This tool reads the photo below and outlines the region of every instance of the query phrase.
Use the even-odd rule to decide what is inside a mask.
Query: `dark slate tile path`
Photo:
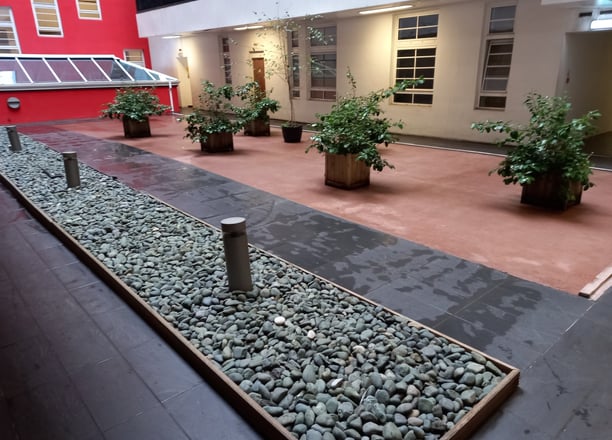
[[[606,368],[612,363],[612,295],[606,294],[597,303],[540,285],[302,206],[206,171],[119,144],[43,126],[29,126],[23,131],[56,149],[77,151],[79,160],[216,226],[227,216],[246,216],[251,243],[521,369],[521,387],[473,438],[478,439],[609,439],[612,410],[612,385]],[[107,439],[255,439],[260,437],[214,391],[102,283],[33,220],[4,189],[0,189],[0,439],[52,438]]]

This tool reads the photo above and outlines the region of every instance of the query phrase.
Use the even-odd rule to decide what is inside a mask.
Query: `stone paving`
[[[248,219],[251,243],[521,369],[521,388],[473,437],[479,439],[607,439],[612,401],[612,386],[603,367],[612,361],[611,300],[609,293],[595,302],[540,285],[350,222],[190,166],[122,145],[75,133],[48,133],[41,127],[33,137],[53,147],[78,151],[79,159],[212,224],[239,211]],[[165,434],[160,438],[259,438],[249,425],[241,421],[213,392],[161,343],[151,331],[39,226],[2,190],[2,223],[0,273],[2,312],[0,348],[2,397],[0,404],[0,423],[6,438],[39,438],[36,434],[47,433],[46,438],[144,438],[161,424],[181,434]],[[61,302],[49,301],[48,288],[60,293]],[[45,368],[42,373],[34,371],[42,352]],[[174,373],[176,362],[186,374]],[[53,418],[53,411],[67,415]],[[41,349],[30,350],[32,341]],[[54,395],[47,405],[39,403]],[[37,274],[25,276],[27,269]]]

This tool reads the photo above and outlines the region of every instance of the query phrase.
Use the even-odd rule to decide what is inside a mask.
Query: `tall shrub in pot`
[[[244,85],[240,86],[235,89],[236,96],[240,98],[244,105],[234,107],[235,114],[240,122],[244,127],[244,134],[254,136],[270,136],[270,113],[274,113],[280,109],[279,102],[269,97],[266,92],[262,90],[257,82],[251,81]]]
[[[290,143],[296,143],[301,141],[303,125],[295,120],[295,108],[294,95],[295,77],[299,78],[300,72],[303,68],[312,69],[318,67],[312,64],[313,58],[305,55],[305,51],[298,52],[294,51],[292,36],[302,33],[305,37],[301,41],[309,41],[313,39],[317,39],[325,44],[329,43],[313,24],[321,16],[308,16],[301,18],[293,18],[287,13],[281,14],[271,17],[255,12],[258,19],[264,26],[262,30],[258,31],[258,38],[263,41],[270,40],[270,45],[264,45],[266,56],[266,76],[279,78],[282,82],[287,95],[290,115],[288,120],[281,125],[285,142]],[[297,63],[294,57],[303,57]],[[280,3],[276,2],[277,8]]]
[[[162,104],[152,88],[146,88],[126,87],[124,88],[116,89],[116,94],[113,102],[107,103],[106,108],[102,110],[101,117],[107,117],[111,119],[118,119],[122,121],[124,130],[124,135],[126,138],[147,137],[151,136],[149,117],[153,115],[161,115],[170,109],[170,106]]]
[[[356,94],[356,82],[349,69],[346,75],[352,89],[348,95],[340,97],[327,114],[317,114],[318,121],[312,125],[316,132],[311,138],[312,143],[306,151],[313,149],[326,155],[326,165],[325,184],[348,189],[369,185],[369,170],[382,171],[385,167],[394,168],[387,160],[383,158],[378,147],[383,143],[386,147],[397,139],[391,131],[394,128],[403,128],[402,121],[393,121],[383,116],[381,102],[391,97],[394,93],[421,84],[421,80],[407,80],[390,87],[362,95]]]
[[[231,85],[224,85],[217,88],[211,81],[205,80],[202,84],[202,91],[199,97],[199,105],[192,113],[182,118],[187,124],[185,137],[201,144],[201,150],[210,153],[233,151],[233,134],[237,133],[242,127],[242,123],[231,116],[235,108],[230,101],[236,95]]]
[[[472,123],[472,129],[485,133],[496,132],[506,135],[496,143],[509,149],[508,154],[490,174],[496,173],[502,177],[505,184],[518,184],[522,186],[521,202],[556,209],[565,209],[569,206],[580,203],[583,190],[587,190],[594,185],[589,178],[592,173],[590,155],[584,151],[584,140],[596,131],[593,122],[602,115],[597,111],[590,111],[577,118],[569,119],[571,104],[565,96],[546,96],[536,93],[530,93],[524,102],[531,115],[528,124],[518,124],[502,121],[488,121]]]

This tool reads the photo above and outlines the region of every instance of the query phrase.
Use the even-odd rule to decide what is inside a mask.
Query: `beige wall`
[[[522,102],[530,91],[546,94],[554,94],[563,88],[566,57],[565,35],[575,24],[577,13],[571,9],[552,6],[542,7],[538,1],[519,0],[515,25],[515,42],[509,83],[507,109],[500,111],[475,109],[484,48],[483,41],[484,27],[488,10],[485,0],[442,2],[440,8],[410,9],[409,13],[439,12],[439,19],[434,100],[432,106],[385,105],[386,115],[405,122],[404,133],[453,139],[492,141],[494,136],[487,137],[469,129],[472,122],[486,119],[524,121],[528,118]],[[388,86],[392,82],[394,43],[394,25],[398,16],[391,14],[364,16],[351,14],[336,21],[338,38],[338,74],[337,89],[339,94],[346,93],[348,86],[344,76],[349,65],[357,81],[359,92],[366,92]],[[266,58],[272,57],[274,52],[260,31],[237,32],[232,30],[227,33],[208,31],[179,39],[183,52],[189,59],[192,89],[195,103],[201,81],[207,79],[220,84],[223,80],[219,50],[219,35],[230,36],[234,43],[231,47],[234,84],[245,83],[252,74],[252,69],[248,62],[251,49],[264,49]],[[306,100],[307,90],[303,84],[301,99],[295,101],[297,120],[307,122],[315,121],[315,114],[328,111],[332,103]],[[168,48],[162,45],[177,44],[177,40],[152,39],[152,52],[161,51],[153,56],[153,68],[170,73],[174,72],[161,68],[165,56],[174,59],[178,46]],[[275,116],[284,119],[290,118],[286,90],[279,78],[267,79],[267,87],[284,107]],[[606,42],[600,53],[609,53],[610,47]],[[609,93],[611,85],[603,86]],[[175,43],[158,43],[171,40]],[[304,74],[302,83],[308,78]]]
[[[612,55],[612,31],[599,31],[595,32],[568,34],[567,39],[567,64],[565,68],[567,82],[564,83],[563,91],[570,97],[573,105],[572,116],[578,116],[595,109],[599,110],[603,116],[597,121],[598,135],[587,144],[587,150],[599,154],[612,155]]]

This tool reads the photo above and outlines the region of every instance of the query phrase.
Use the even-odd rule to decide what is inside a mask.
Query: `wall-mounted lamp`
[[[360,11],[359,14],[364,15],[375,14],[389,12],[393,12],[408,9],[414,7],[411,5],[406,5],[402,6],[399,6],[383,8]]]
[[[7,99],[7,103],[8,107],[14,110],[20,109],[21,103],[18,97],[10,97]]]

